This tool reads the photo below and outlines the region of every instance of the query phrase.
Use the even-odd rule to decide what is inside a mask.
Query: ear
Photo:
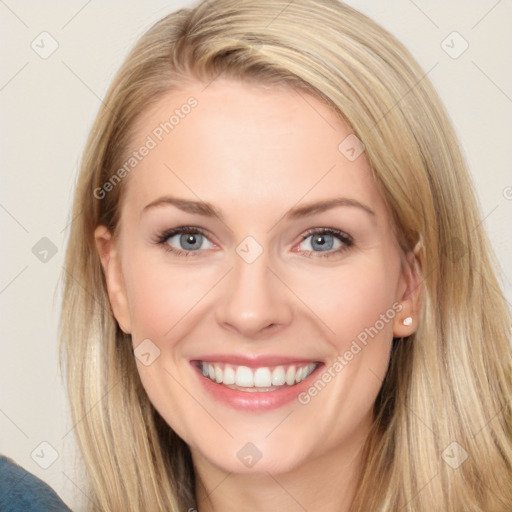
[[[129,335],[131,331],[131,326],[127,296],[121,269],[121,265],[119,255],[119,251],[108,229],[104,226],[100,224],[95,230],[94,234],[96,245],[104,272],[110,304],[115,317],[122,331]]]
[[[393,331],[393,335],[398,338],[412,335],[417,329],[421,304],[421,288],[422,276],[421,267],[417,256],[421,247],[420,241],[413,250],[407,254],[403,262],[402,267],[401,297],[399,299],[402,308],[394,318]]]

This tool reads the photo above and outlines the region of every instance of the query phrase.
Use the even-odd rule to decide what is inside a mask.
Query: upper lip
[[[195,361],[201,361],[211,363],[225,363],[240,366],[245,366],[253,368],[283,365],[302,364],[316,363],[321,362],[317,359],[313,358],[302,358],[286,356],[275,355],[241,356],[243,355],[225,354],[218,354],[214,355],[206,355],[192,359]]]

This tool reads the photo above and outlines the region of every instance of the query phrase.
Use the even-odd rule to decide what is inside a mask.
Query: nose
[[[234,269],[230,272],[224,281],[221,293],[216,304],[216,321],[225,329],[233,331],[247,339],[259,339],[271,331],[281,329],[290,324],[293,314],[291,299],[291,293],[277,272],[269,267],[269,262],[264,251],[256,260],[250,264],[236,254],[234,258]]]

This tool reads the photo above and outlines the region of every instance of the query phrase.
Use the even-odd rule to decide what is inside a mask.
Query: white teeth
[[[286,373],[286,383],[289,385],[293,385],[295,382],[295,365],[294,367],[293,365],[289,367]]]
[[[284,368],[283,366],[279,366],[275,368],[274,369],[272,373],[272,385],[276,386],[280,386],[284,384],[285,382],[285,373]]]
[[[238,366],[236,371],[235,380],[235,385],[243,387],[254,387],[254,378],[252,370],[248,367],[244,366]]]
[[[201,362],[200,367],[202,374],[214,382],[232,387],[243,388],[248,391],[255,391],[257,387],[261,391],[270,391],[274,389],[285,385],[292,386],[306,379],[316,368],[318,363],[310,363],[306,365],[293,365],[285,366],[281,365],[274,368],[265,367],[261,367],[253,369],[246,366],[235,366],[219,363],[209,363]]]
[[[227,385],[229,384],[230,385],[235,384],[236,381],[235,374],[233,367],[226,365],[223,372],[223,378],[222,382]]]
[[[254,387],[267,387],[271,386],[271,373],[269,369],[270,368],[262,367],[257,369],[254,373]]]

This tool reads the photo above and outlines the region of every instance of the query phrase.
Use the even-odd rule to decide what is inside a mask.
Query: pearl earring
[[[411,325],[413,321],[412,317],[408,316],[410,317],[406,317],[403,321],[403,325],[408,326],[410,326]]]

